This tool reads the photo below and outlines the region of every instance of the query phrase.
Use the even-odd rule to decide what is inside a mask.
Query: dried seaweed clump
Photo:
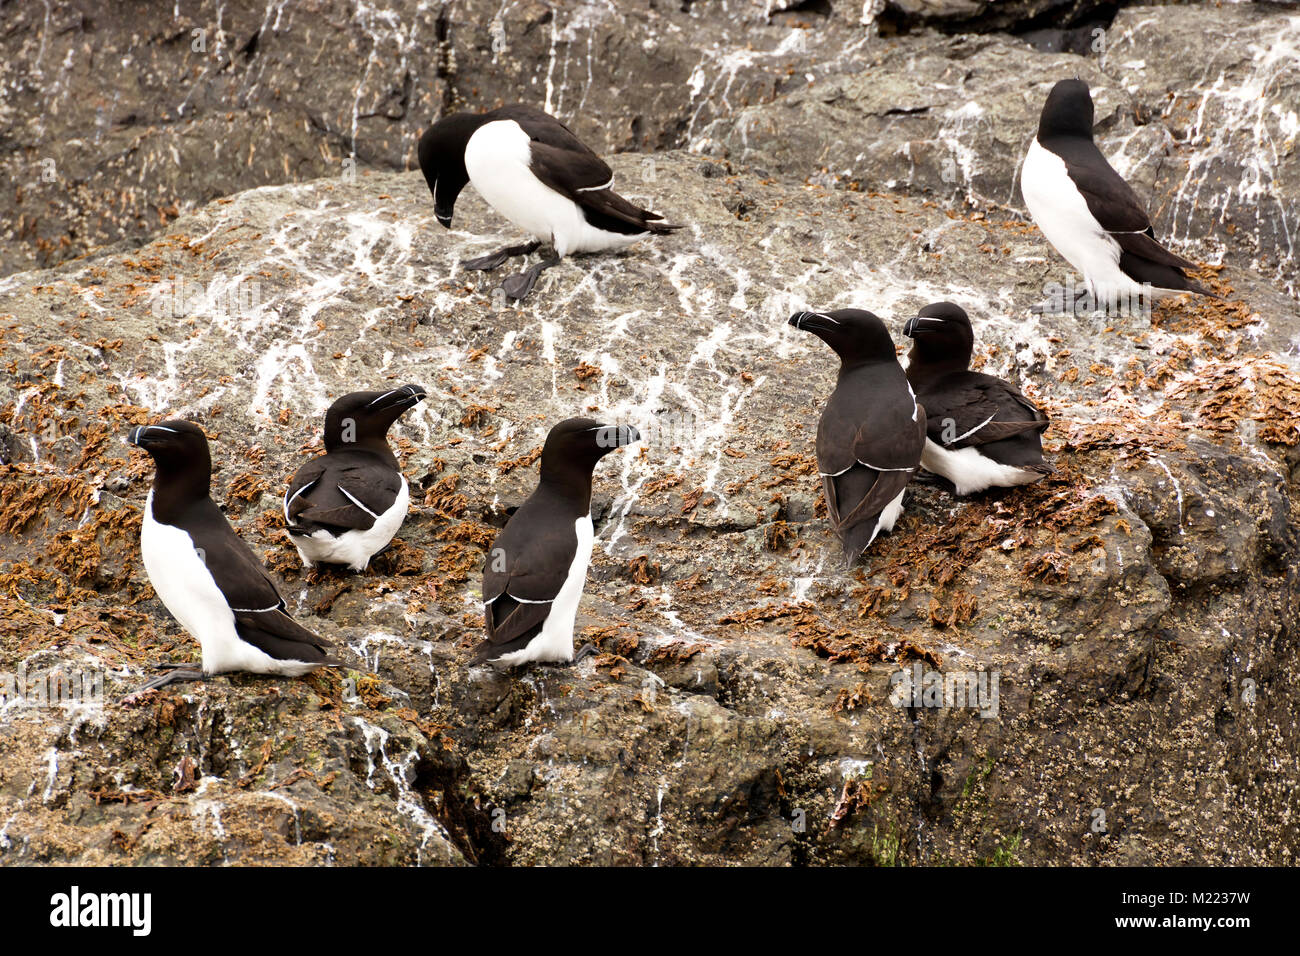
[[[1251,427],[1262,441],[1292,447],[1300,440],[1300,383],[1284,365],[1273,360],[1249,356],[1243,359],[1209,364],[1199,369],[1195,377],[1179,383],[1170,389],[1168,398],[1190,398],[1201,393],[1210,393],[1196,408],[1197,426],[1207,431],[1234,432],[1245,422],[1253,423]]]
[[[1051,551],[1062,551],[1061,537],[1083,532],[1118,510],[1114,502],[1091,491],[1092,483],[1069,459],[1058,459],[1055,472],[1041,481],[982,499],[971,499],[941,523],[912,515],[883,542],[868,573],[870,578],[885,577],[892,587],[868,586],[861,591],[860,615],[877,615],[889,600],[904,602],[915,588],[933,588],[928,617],[935,626],[949,626],[971,620],[976,608],[975,598],[957,589],[967,571],[987,549],[1009,551],[1046,544]]]

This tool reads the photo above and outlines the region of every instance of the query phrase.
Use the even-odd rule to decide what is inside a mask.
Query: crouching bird
[[[612,191],[613,170],[558,120],[541,110],[523,105],[510,105],[483,114],[459,113],[442,118],[422,135],[418,149],[419,164],[435,200],[435,216],[444,227],[450,228],[456,199],[469,182],[488,204],[535,240],[461,263],[466,269],[490,271],[512,257],[529,255],[546,242],[553,248],[553,255],[524,272],[506,279],[501,287],[511,299],[522,299],[531,291],[542,271],[558,264],[566,254],[618,251],[645,237],[669,233],[682,227],[665,223],[661,215],[639,207]]]
[[[409,486],[385,437],[390,427],[401,415],[427,397],[423,386],[408,384],[395,389],[349,393],[336,400],[327,411],[324,427],[325,453],[299,467],[285,495],[283,508],[288,534],[306,568],[322,563],[346,565],[355,572],[365,571],[370,558],[387,547],[401,526],[409,509]]]
[[[905,324],[903,334],[913,339],[906,376],[928,414],[927,436],[921,462],[923,469],[951,480],[959,496],[995,487],[1011,487],[1037,481],[1054,470],[1042,457],[1041,434],[1049,426],[1049,418],[1013,385],[999,378],[969,370],[973,347],[973,330],[966,312],[954,303],[942,302],[926,306]]]
[[[149,681],[136,693],[180,681],[201,680],[211,675],[236,671],[296,677],[323,666],[339,664],[329,656],[332,644],[293,621],[277,588],[251,549],[240,539],[210,496],[211,461],[207,439],[199,426],[181,419],[132,429],[126,441],[146,451],[155,462],[155,477],[145,505],[141,535],[141,554],[151,585],[170,613],[202,646],[202,670],[186,665],[160,665],[164,672]]]
[[[593,470],[602,456],[640,440],[638,429],[625,425],[604,425],[587,418],[570,418],[552,427],[543,447],[538,486],[496,537],[487,555],[482,588],[487,638],[478,645],[472,664],[491,662],[497,665],[514,666],[530,662],[568,662],[574,660],[573,631],[594,542],[594,529],[590,514]]]
[[[846,564],[852,564],[882,531],[891,531],[901,513],[906,485],[919,470],[926,431],[926,411],[918,402],[896,357],[895,346],[883,322],[871,312],[853,309],[822,312],[799,312],[788,319],[791,326],[817,335],[837,353],[841,363],[835,387],[820,418],[816,442],[816,453],[832,527],[842,542]]]

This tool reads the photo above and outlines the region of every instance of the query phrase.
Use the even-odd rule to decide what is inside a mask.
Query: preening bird
[[[788,319],[791,326],[817,335],[838,354],[841,364],[837,382],[820,418],[816,442],[816,453],[831,523],[842,542],[846,562],[852,564],[880,533],[892,530],[902,510],[906,485],[919,470],[926,431],[926,411],[918,402],[896,357],[894,344],[882,321],[870,312],[854,309],[820,312],[799,312]]]
[[[913,339],[906,376],[927,412],[927,437],[921,459],[922,467],[951,481],[960,496],[997,486],[1008,487],[1035,482],[1053,471],[1042,454],[1041,433],[1050,425],[1047,416],[1011,384],[999,378],[969,370],[973,347],[973,329],[965,311],[951,302],[929,304],[905,324],[904,334]]]
[[[417,148],[421,169],[435,200],[435,215],[442,226],[450,228],[457,196],[469,182],[491,207],[533,237],[534,241],[506,247],[494,253],[461,263],[466,269],[490,271],[512,257],[529,255],[545,243],[550,245],[554,254],[526,271],[505,280],[501,286],[512,299],[521,299],[531,291],[542,271],[558,264],[565,255],[620,250],[649,235],[664,235],[682,227],[665,223],[661,215],[633,204],[612,190],[613,170],[560,121],[538,109],[523,105],[511,105],[482,114],[458,113],[442,118],[424,133]]]
[[[211,462],[207,438],[197,425],[180,419],[132,429],[127,441],[149,453],[156,466],[155,478],[147,498],[142,522],[141,551],[146,572],[158,597],[185,630],[200,642],[203,667],[165,665],[165,672],[146,683],[141,691],[180,681],[204,679],[208,675],[237,671],[293,677],[339,662],[328,656],[332,644],[295,622],[287,613],[285,602],[259,560],[236,533],[210,496]]]

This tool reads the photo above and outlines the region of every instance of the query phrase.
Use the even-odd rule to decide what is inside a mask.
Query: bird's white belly
[[[921,465],[928,471],[942,476],[953,482],[957,495],[966,495],[993,487],[1011,487],[1031,483],[1044,476],[1041,472],[1000,463],[980,453],[977,447],[969,447],[958,449],[946,449],[927,438],[922,453]]]
[[[903,503],[906,490],[905,488],[890,502],[884,508],[878,517],[876,525],[871,537],[864,549],[872,544],[877,536],[883,531],[888,532],[892,531],[903,509]]]
[[[409,509],[409,486],[403,475],[400,489],[392,505],[378,517],[369,530],[351,529],[338,536],[320,528],[311,535],[290,535],[290,539],[298,551],[305,565],[312,566],[319,563],[344,564],[354,571],[364,571],[371,557],[390,542],[402,525]]]
[[[514,120],[500,120],[483,125],[471,137],[465,149],[465,166],[474,188],[497,212],[542,242],[550,242],[560,257],[573,253],[606,251],[623,248],[645,236],[645,232],[628,235],[600,230],[588,223],[579,205],[543,183],[530,170],[530,137]]]
[[[1117,295],[1135,295],[1141,287],[1119,269],[1121,249],[1117,241],[1106,232],[1087,207],[1087,203],[1069,176],[1064,162],[1060,157],[1043,147],[1035,137],[1029,148],[1021,173],[1022,196],[1035,222],[1047,240],[1084,278],[1095,297],[1112,299]]]
[[[512,666],[534,661],[547,662],[570,661],[574,658],[573,634],[578,606],[583,592],[594,543],[594,527],[589,514],[576,520],[577,548],[564,582],[539,633],[523,649],[503,655],[498,659],[500,663]]]
[[[152,515],[152,489],[146,502],[141,531],[141,554],[149,580],[159,598],[173,616],[200,644],[202,652],[202,670],[208,674],[241,671],[295,676],[320,665],[305,665],[300,662],[278,660],[240,639],[235,629],[234,615],[187,532],[174,526],[157,522]]]

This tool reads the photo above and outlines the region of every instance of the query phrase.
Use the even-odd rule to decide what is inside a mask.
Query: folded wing
[[[322,527],[337,534],[348,530],[370,530],[379,516],[392,507],[401,489],[401,477],[396,471],[378,467],[365,461],[333,460],[336,456],[323,456],[304,465],[295,475],[285,496],[284,511],[286,522],[292,533],[309,534]]]
[[[595,227],[611,232],[634,234],[644,232],[667,233],[682,227],[665,223],[661,215],[635,205],[612,190],[613,173],[611,168],[559,121],[540,111],[525,107],[513,107],[508,111],[500,111],[502,118],[513,119],[530,136],[531,170],[542,183],[581,206],[586,219]]]
[[[487,639],[478,646],[475,663],[525,646],[543,625],[562,586],[577,549],[577,537],[573,525],[560,521],[521,521],[519,516],[528,514],[526,506],[518,511],[496,539],[487,554],[483,583],[484,610]],[[526,525],[533,529],[528,535],[519,531]]]
[[[1119,244],[1123,252],[1120,268],[1139,281],[1148,281],[1156,287],[1183,289],[1209,295],[1209,291],[1181,274],[1185,270],[1195,270],[1196,264],[1168,250],[1156,240],[1148,214],[1129,184],[1115,171],[1094,143],[1073,141],[1063,144],[1054,142],[1054,147],[1062,150],[1068,174],[1083,197],[1092,216]]]
[[[927,397],[931,412],[926,426],[929,439],[946,448],[957,449],[987,444],[1015,436],[1041,432],[1049,426],[1049,418],[1013,385],[995,377],[971,373],[966,379],[946,383],[941,396]]]
[[[252,551],[227,524],[223,527],[203,534],[196,541],[208,571],[225,596],[235,618],[236,631],[240,638],[280,660],[296,660],[326,664],[337,663],[326,654],[333,645],[294,621],[285,611],[285,604],[274,583]]]

